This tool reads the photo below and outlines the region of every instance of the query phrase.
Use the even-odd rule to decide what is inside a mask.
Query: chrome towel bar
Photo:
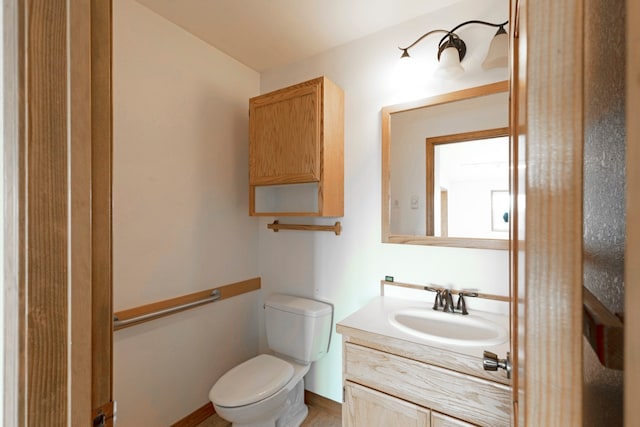
[[[164,309],[144,314],[123,320],[119,320],[115,314],[114,317],[114,328],[117,329],[132,324],[152,319],[183,310],[207,303],[213,302],[221,298],[221,293],[219,289],[214,289],[211,293],[209,297],[203,299]]]

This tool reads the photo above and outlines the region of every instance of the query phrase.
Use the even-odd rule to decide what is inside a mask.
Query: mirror
[[[386,243],[399,243],[495,249],[508,249],[509,227],[509,104],[508,81],[445,94],[414,102],[385,107],[382,111],[382,241]]]

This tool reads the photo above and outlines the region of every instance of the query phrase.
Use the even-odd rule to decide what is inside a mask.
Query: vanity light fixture
[[[439,65],[435,72],[437,76],[444,77],[456,77],[465,71],[460,62],[465,57],[466,51],[466,45],[462,39],[454,32],[465,25],[474,24],[479,24],[498,28],[490,44],[486,57],[482,64],[483,69],[488,69],[508,66],[508,36],[504,26],[508,24],[508,21],[496,24],[484,21],[474,20],[470,20],[462,23],[449,30],[444,30],[440,29],[432,30],[424,34],[409,46],[403,48],[399,47],[402,52],[401,58],[406,58],[410,56],[408,51],[429,35],[437,33],[445,33],[438,45],[438,51],[437,56]]]

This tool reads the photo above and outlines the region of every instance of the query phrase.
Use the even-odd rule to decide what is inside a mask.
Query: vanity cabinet
[[[344,388],[343,425],[350,427],[401,425],[441,427],[480,426],[500,427],[510,425],[511,415],[511,389],[509,385],[428,363],[423,360],[413,344],[404,349],[400,341],[390,340],[374,334],[338,325],[338,332],[343,334],[343,372]],[[429,351],[427,346],[423,351]]]
[[[250,99],[249,154],[250,216],[343,216],[344,161],[343,156],[344,122],[344,97],[341,89],[324,76]]]
[[[345,385],[345,413],[343,417],[343,427],[368,426],[392,426],[415,427],[471,427],[475,425],[439,413],[409,402],[348,381]]]
[[[346,382],[344,387],[343,427],[370,426],[395,426],[418,427],[429,427],[431,416],[430,410],[411,403],[359,385],[355,383]]]
[[[472,427],[475,425],[463,421],[458,419],[453,418],[436,412],[432,412],[431,421],[431,427]]]

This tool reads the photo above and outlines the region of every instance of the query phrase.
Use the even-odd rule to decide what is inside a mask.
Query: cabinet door
[[[430,427],[430,411],[425,408],[353,383],[345,382],[345,402],[343,406],[343,427],[385,427],[392,426],[415,427]]]
[[[477,427],[477,426],[455,418],[453,418],[437,412],[431,412],[431,427]]]
[[[252,99],[250,103],[250,185],[267,185],[312,182],[320,181],[321,130],[322,116],[321,80],[317,79],[306,83]]]

